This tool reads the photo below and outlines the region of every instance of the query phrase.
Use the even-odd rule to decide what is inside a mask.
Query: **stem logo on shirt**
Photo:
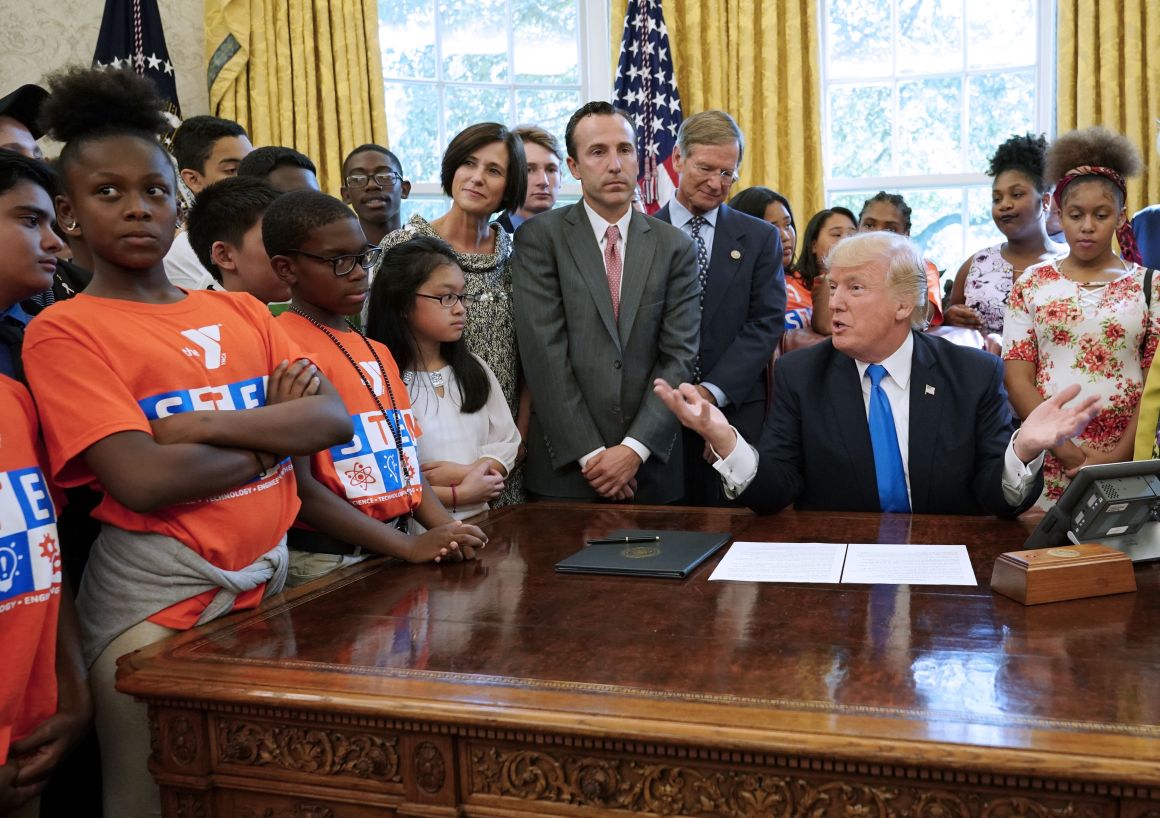
[[[189,357],[202,357],[206,370],[213,370],[219,368],[226,360],[221,348],[221,324],[215,324],[180,332],[186,339],[196,345],[197,349],[184,346],[183,351]]]
[[[38,467],[0,473],[0,611],[20,601],[7,601],[33,593],[47,591],[60,584],[61,565],[54,507],[43,475]]]
[[[239,410],[264,406],[266,402],[266,376],[261,376],[228,384],[167,392],[151,396],[138,401],[140,407],[150,421],[176,414],[198,410]]]
[[[354,436],[348,443],[329,448],[335,469],[348,499],[374,497],[399,491],[408,486],[418,486],[420,482],[414,437],[410,427],[410,411],[388,410],[387,417],[377,410],[350,416],[354,426]],[[396,449],[393,432],[394,427],[398,429],[403,458],[410,473],[410,481],[405,483],[400,453]]]

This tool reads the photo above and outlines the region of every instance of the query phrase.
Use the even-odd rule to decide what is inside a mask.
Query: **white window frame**
[[[829,172],[831,152],[829,121],[829,95],[831,84],[826,75],[827,56],[828,50],[826,16],[829,0],[818,0],[822,97],[821,123],[822,127],[824,167],[824,191],[827,203],[837,194],[874,189],[888,192],[990,186],[992,180],[984,173],[966,173],[880,176],[835,179]],[[1036,0],[1037,13],[1036,76],[1037,95],[1034,128],[1051,139],[1055,134],[1056,64],[1056,0]],[[833,87],[849,84],[888,83],[893,86],[893,104],[897,104],[897,84],[899,80],[964,77],[962,130],[962,151],[968,150],[969,128],[968,112],[969,96],[966,92],[966,79],[975,74],[994,73],[994,68],[968,69],[964,53],[969,45],[963,37],[964,58],[962,70],[953,72],[875,75],[833,81]],[[895,43],[899,35],[897,15],[892,1],[892,26]],[[964,208],[962,223],[965,236],[969,229],[969,215]],[[898,135],[895,131],[892,135],[894,155],[898,152]],[[965,21],[967,3],[977,0],[960,0]]]
[[[596,100],[611,100],[613,85],[610,16],[610,0],[578,0],[578,37],[580,68],[580,94],[583,101]],[[421,79],[404,79],[399,83],[434,86],[438,89],[441,113],[439,127],[441,145],[445,148],[455,134],[446,132],[444,95],[446,85],[469,86],[492,89],[500,86],[495,84]],[[444,198],[441,186],[437,181],[412,181],[411,199],[428,200]],[[575,198],[580,197],[580,185],[562,165],[563,186],[560,196]],[[516,91],[545,87],[534,83],[512,83],[508,86],[508,103],[514,107]],[[442,65],[442,46],[439,14],[435,16],[435,44],[437,65]],[[508,27],[508,55],[511,62],[515,47],[512,30]],[[563,148],[564,133],[556,134]]]

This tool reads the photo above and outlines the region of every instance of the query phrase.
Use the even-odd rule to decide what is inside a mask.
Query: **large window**
[[[902,193],[913,210],[911,234],[946,275],[952,275],[967,254],[1002,238],[990,219],[990,180],[985,174],[988,158],[997,145],[1014,133],[1052,132],[1054,91],[1054,1],[1045,0],[820,0],[823,24],[824,126],[826,187],[829,203],[846,205],[857,213],[863,201],[880,190]]]
[[[440,160],[447,143],[463,126],[482,121],[540,124],[563,141],[564,128],[571,113],[587,99],[607,99],[611,90],[608,17],[608,0],[479,0],[470,4],[453,0],[379,0],[379,21],[390,145],[403,162],[405,175],[414,183],[411,198],[404,204],[403,219],[416,211],[432,217],[447,210],[439,185]]]

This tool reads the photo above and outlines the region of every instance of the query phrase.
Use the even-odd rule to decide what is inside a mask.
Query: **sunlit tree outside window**
[[[1014,133],[1042,132],[1051,137],[1055,91],[1053,50],[1055,2],[1047,0],[821,0],[824,91],[823,130],[827,201],[858,211],[865,199],[882,189],[903,194],[913,210],[911,234],[946,275],[951,277],[967,254],[1002,239],[990,216],[990,180],[985,174],[987,160],[997,145]]]
[[[588,64],[598,52],[605,63],[610,64],[607,44],[593,52],[589,44],[590,35],[608,41],[608,0],[415,0],[379,0],[379,29],[390,143],[403,163],[405,175],[414,184],[411,198],[402,204],[404,220],[417,211],[430,218],[444,213],[447,205],[439,190],[440,157],[451,138],[465,126],[482,121],[498,121],[509,126],[533,122],[555,134],[562,144],[565,126],[571,113],[588,98],[608,98],[610,87],[587,94],[593,79]]]

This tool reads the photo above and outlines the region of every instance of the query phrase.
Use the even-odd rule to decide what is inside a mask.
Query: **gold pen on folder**
[[[590,539],[585,542],[589,545],[606,544],[640,543],[660,541],[661,536],[627,536],[625,537],[616,537],[610,538]]]

